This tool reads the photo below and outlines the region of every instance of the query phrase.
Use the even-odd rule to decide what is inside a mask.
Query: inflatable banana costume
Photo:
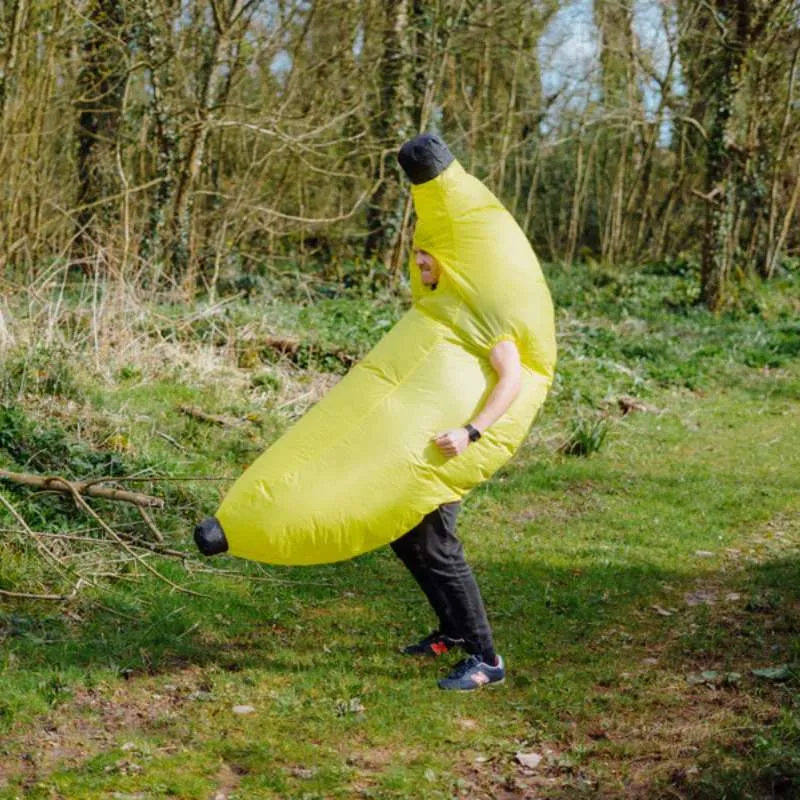
[[[229,491],[216,515],[197,526],[194,539],[204,554],[224,553],[275,564],[314,564],[347,559],[397,539],[441,503],[456,501],[506,463],[521,443],[544,400],[552,380],[556,354],[552,303],[540,267],[525,235],[494,195],[479,181],[465,172],[439,137],[427,133],[405,144],[399,154],[400,163],[413,182],[412,194],[417,217],[414,245],[434,255],[443,270],[436,289],[424,286],[411,259],[412,308],[356,367],[295,425],[250,466]],[[497,378],[487,358],[492,347],[507,338],[519,347],[523,369],[522,389],[506,414],[462,454],[448,460],[431,440],[434,435],[464,425],[481,409]]]

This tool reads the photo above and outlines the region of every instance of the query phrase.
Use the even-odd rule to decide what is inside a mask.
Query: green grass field
[[[58,551],[69,575],[92,569],[103,574],[68,603],[0,598],[0,798],[465,798],[788,798],[800,796],[800,277],[789,274],[718,319],[692,306],[692,276],[652,274],[626,277],[577,267],[550,275],[559,314],[560,369],[551,399],[514,462],[467,498],[459,526],[510,673],[506,685],[460,696],[441,692],[435,682],[459,656],[434,662],[405,659],[397,650],[433,625],[421,594],[387,547],[344,564],[302,569],[274,568],[223,557],[206,563],[191,554],[190,528],[245,465],[333,384],[349,359],[361,356],[402,311],[394,297],[344,296],[305,303],[234,301],[206,314],[178,308],[150,309],[144,319],[133,314],[95,333],[80,303],[59,324],[60,338],[34,349],[20,327],[0,373],[0,468],[82,477],[137,474],[140,490],[166,497],[168,509],[153,516],[172,549],[190,552],[191,559],[141,556],[171,581],[200,595],[177,591],[111,547],[93,520],[63,498],[2,485],[0,491],[35,531],[85,537]],[[3,542],[0,590],[64,592],[70,584],[47,562],[5,507],[0,509]],[[118,530],[148,536],[134,510],[99,501],[91,505]],[[179,411],[181,403],[241,421],[233,428],[211,425]],[[296,337],[300,345],[288,356],[262,346],[266,336]],[[576,440],[587,457],[564,454]],[[623,416],[626,395],[641,407]]]

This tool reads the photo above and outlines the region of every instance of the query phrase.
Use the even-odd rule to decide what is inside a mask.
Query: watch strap
[[[470,442],[475,442],[479,440],[482,435],[479,430],[469,423],[464,426],[468,433]]]

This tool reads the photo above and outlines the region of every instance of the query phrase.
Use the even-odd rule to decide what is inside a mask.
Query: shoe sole
[[[450,691],[469,692],[501,685],[505,683],[505,676],[499,680],[477,686],[475,686],[468,688],[438,686],[441,690]]]

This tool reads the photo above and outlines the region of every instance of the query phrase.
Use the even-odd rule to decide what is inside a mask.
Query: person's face
[[[422,283],[427,286],[432,286],[438,284],[441,274],[441,267],[437,260],[427,251],[417,248],[415,251],[415,262],[420,271],[420,275]]]

